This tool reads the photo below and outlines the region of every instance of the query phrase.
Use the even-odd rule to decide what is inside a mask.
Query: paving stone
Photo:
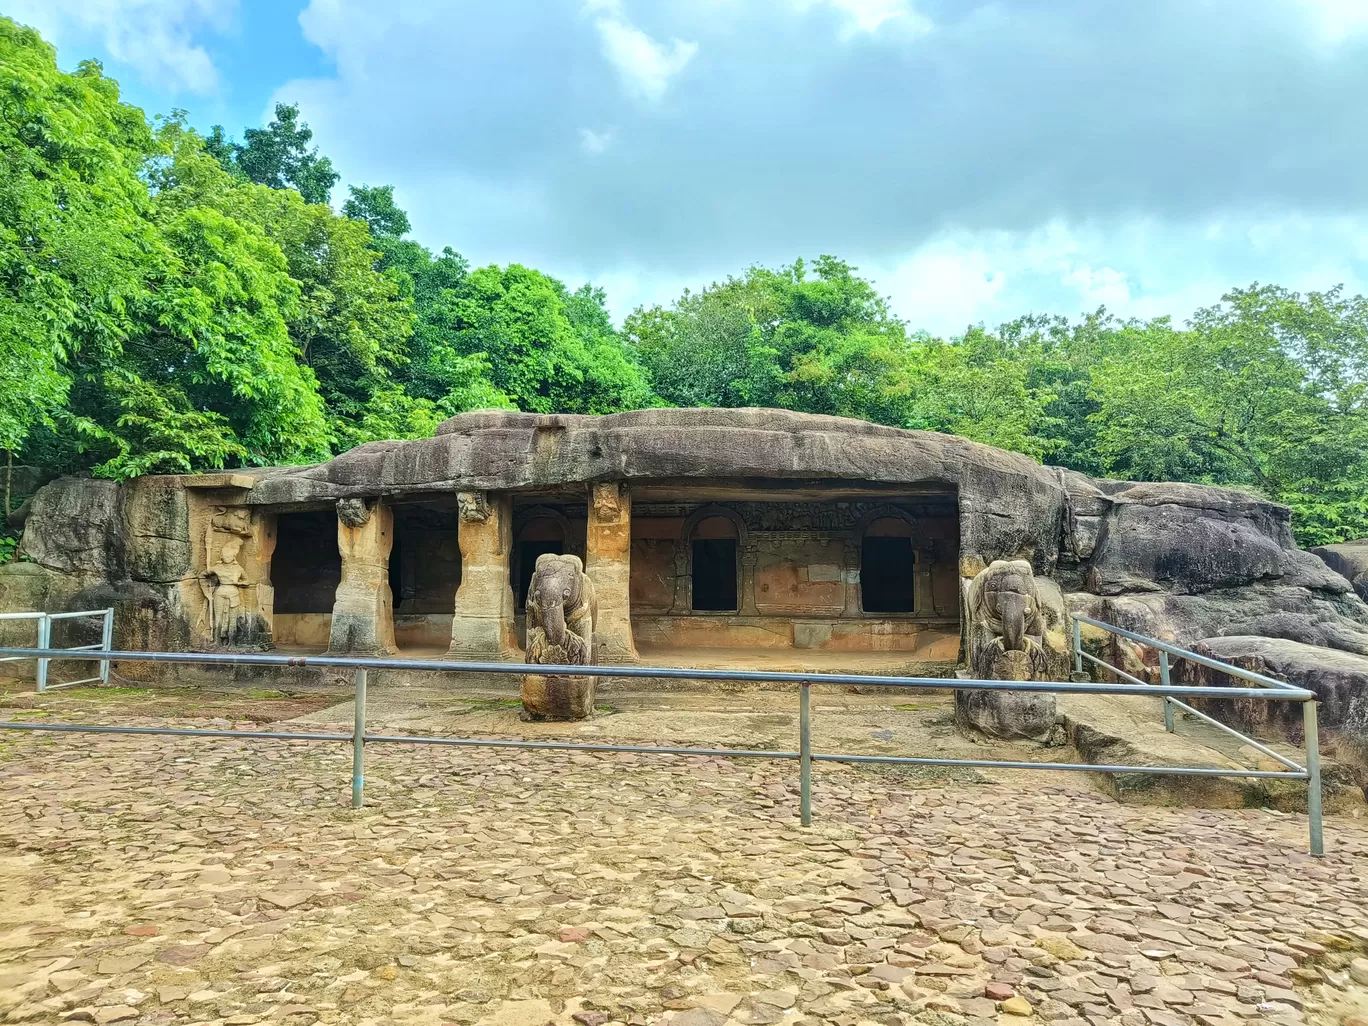
[[[1012,778],[981,783],[905,780],[824,764],[815,773],[813,829],[797,830],[791,766],[695,758],[478,750],[426,752],[377,745],[369,756],[370,806],[350,811],[346,771],[335,750],[281,743],[96,736],[74,746],[16,737],[0,765],[6,815],[0,818],[0,902],[28,910],[28,922],[0,939],[0,1015],[15,1021],[119,1022],[375,1026],[387,1022],[607,1026],[835,1023],[844,1026],[1054,1022],[1063,1026],[1217,1026],[1346,1022],[1361,1012],[1368,942],[1368,825],[1336,817],[1331,852],[1318,861],[1303,856],[1305,820],[1258,811],[1124,807],[1091,792]]]

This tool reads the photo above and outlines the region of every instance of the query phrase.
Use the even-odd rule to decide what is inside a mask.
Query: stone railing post
[[[376,499],[373,505],[362,499],[344,499],[338,501],[338,544],[341,557],[341,577],[336,593],[330,627],[329,654],[386,655],[397,651],[394,635],[392,600],[388,577],[389,560],[394,534],[392,510]]]
[[[636,662],[638,658],[631,626],[630,600],[631,495],[626,482],[592,483],[590,490],[586,536],[585,571],[595,586],[598,608],[595,630],[598,648],[597,660],[606,663]]]
[[[512,540],[512,501],[510,496],[483,492],[459,492],[458,496],[459,514],[458,541],[462,557],[461,581],[456,593],[449,656],[455,659],[518,661],[522,659],[515,630],[515,602],[510,580]]]

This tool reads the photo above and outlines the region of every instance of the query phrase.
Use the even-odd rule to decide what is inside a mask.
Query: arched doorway
[[[909,613],[915,611],[915,585],[916,559],[913,544],[913,525],[903,518],[890,516],[877,518],[867,525],[861,540],[861,606],[864,613]]]
[[[691,610],[707,612],[737,612],[740,591],[739,533],[736,525],[730,517],[718,515],[703,518],[694,525],[690,540]]]

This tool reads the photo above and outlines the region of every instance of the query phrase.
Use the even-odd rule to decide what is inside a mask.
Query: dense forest
[[[757,267],[612,324],[601,288],[574,288],[525,265],[474,267],[451,247],[436,253],[409,238],[410,224],[389,186],[353,186],[337,211],[330,205],[339,175],[293,107],[281,104],[266,127],[199,135],[181,111],[148,119],[91,60],[64,74],[51,47],[32,31],[0,18],[0,445],[7,463],[123,479],[136,474],[317,461],[367,440],[429,436],[440,419],[465,410],[498,407],[540,412],[606,413],[649,406],[775,406],[958,434],[1098,476],[1211,482],[1242,487],[1292,506],[1299,539],[1306,544],[1368,536],[1368,300],[1333,289],[1303,296],[1269,284],[1234,289],[1187,322],[1119,320],[1101,310],[1076,320],[1035,315],[946,339],[911,330],[854,267],[830,255],[775,268]]]

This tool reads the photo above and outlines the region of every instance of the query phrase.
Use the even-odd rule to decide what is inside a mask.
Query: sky
[[[1103,305],[1121,316],[1184,318],[1234,287],[1269,281],[1302,291],[1368,287],[1368,0],[557,0],[0,0],[0,11],[37,28],[56,45],[63,68],[97,56],[130,100],[152,113],[184,107],[197,127],[221,123],[233,134],[267,120],[276,101],[295,102],[343,177],[332,198],[339,207],[349,183],[392,184],[424,245],[453,247],[476,264],[522,262],[576,285],[589,279],[605,287],[615,317],[759,264],[834,253],[861,268],[911,327],[949,336],[1032,312],[1075,316]]]

